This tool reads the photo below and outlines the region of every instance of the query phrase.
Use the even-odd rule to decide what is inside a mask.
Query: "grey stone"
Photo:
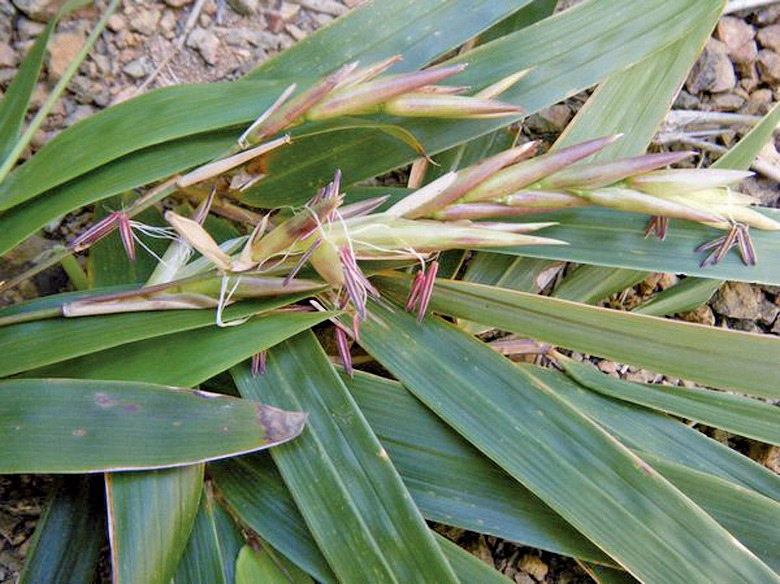
[[[713,93],[728,91],[736,85],[736,77],[732,63],[728,56],[726,46],[723,42],[710,37],[702,54],[695,64],[686,82],[686,88],[690,93],[695,94],[705,91]]]
[[[17,53],[9,44],[4,42],[0,42],[0,67],[14,67],[17,62]]]
[[[242,15],[247,16],[255,14],[258,10],[259,6],[259,0],[227,0],[228,4],[238,13]]]
[[[189,36],[186,42],[187,46],[196,50],[208,64],[212,65],[216,64],[220,42],[218,38],[215,34],[200,27],[196,27]]]
[[[762,47],[772,50],[776,53],[780,53],[780,24],[776,24],[761,29],[758,33],[757,38]]]
[[[767,81],[775,83],[780,82],[780,55],[768,49],[764,49],[758,53],[757,63],[760,73],[764,76]]]
[[[715,312],[730,318],[741,319],[754,319],[758,316],[760,304],[763,297],[761,291],[744,282],[728,282],[718,290],[713,299],[711,305]]]
[[[150,35],[154,33],[161,18],[161,12],[154,10],[142,10],[131,17],[128,23],[131,30],[146,35]]]
[[[48,21],[67,0],[11,0],[17,9],[33,20],[44,22]]]
[[[141,79],[148,75],[151,71],[151,65],[147,57],[141,57],[132,61],[131,61],[124,66],[122,70],[125,74],[134,79]]]
[[[49,45],[49,63],[48,67],[49,75],[54,79],[60,79],[65,71],[75,58],[84,43],[85,38],[81,33],[73,32],[64,32],[53,35]]]
[[[726,45],[727,53],[737,63],[748,62],[755,59],[757,52],[756,46],[754,41],[755,33],[755,29],[743,19],[726,16],[719,20],[716,30],[717,38]]]

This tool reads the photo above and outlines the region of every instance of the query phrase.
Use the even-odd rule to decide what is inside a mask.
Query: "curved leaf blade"
[[[299,407],[308,413],[307,431],[292,448],[276,449],[272,456],[320,548],[339,579],[346,582],[359,582],[379,580],[390,582],[427,581],[443,582],[458,581],[439,549],[390,461],[313,335],[309,333],[295,336],[269,354],[268,370],[263,377],[252,378],[246,367],[232,369],[234,380],[242,395],[262,399],[270,403]]]
[[[106,474],[106,489],[112,564],[114,572],[112,581],[122,584],[169,584],[175,572],[190,535],[197,514],[203,483],[204,469],[203,464],[185,467],[153,471]]]
[[[608,396],[679,416],[771,444],[780,445],[780,409],[775,406],[746,397],[703,389],[693,389],[663,385],[641,384],[614,378],[604,374],[594,368],[563,357],[559,362],[567,373],[583,386]]]
[[[144,312],[73,318],[60,318],[17,324],[0,328],[0,356],[0,375],[5,376],[131,343],[212,326],[215,320],[215,313],[211,309],[198,310],[176,310],[156,312]],[[306,296],[306,295],[283,296],[241,303],[225,310],[225,319],[241,318],[275,309]],[[41,339],[48,339],[47,343],[41,343]]]
[[[137,383],[75,380],[45,380],[19,379],[0,382],[0,432],[4,445],[0,460],[0,473],[65,473],[147,469],[186,465],[266,448],[294,438],[302,431],[305,417],[302,413],[284,411],[251,401],[199,391]]]
[[[243,543],[243,537],[232,519],[215,499],[207,483],[202,496],[200,505],[187,546],[184,551],[173,580],[173,584],[189,584],[195,582],[207,582],[211,584],[231,584],[235,581],[236,560]]]
[[[729,388],[755,395],[773,398],[780,397],[780,391],[774,383],[777,363],[780,359],[780,338],[712,328],[579,304],[561,300],[462,282],[438,280],[431,302],[432,308],[445,314],[477,321],[553,344],[604,357],[619,362],[627,362],[674,376],[721,388]],[[380,280],[385,288],[401,298],[407,292],[406,279],[385,277]],[[746,367],[751,370],[750,377],[742,374]]]
[[[528,376],[495,352],[443,322],[431,319],[419,327],[413,317],[374,305],[371,318],[361,329],[361,345],[365,348],[443,419],[551,506],[640,580],[662,582],[671,579],[694,582],[708,582],[720,579],[777,582],[780,578],[713,520],[653,470],[542,383]]]
[[[536,496],[514,480],[433,414],[397,382],[356,371],[354,379],[342,378],[385,447],[419,508],[428,520],[498,537],[561,554],[610,565],[611,560]]]
[[[35,584],[39,582],[57,582],[72,581],[91,582],[95,576],[100,550],[105,545],[106,535],[105,531],[104,490],[102,477],[97,476],[62,477],[38,522],[30,548],[25,557],[25,567],[19,579],[18,584]]]
[[[221,328],[214,326],[206,327],[193,331],[186,331],[122,345],[66,361],[59,362],[24,374],[39,377],[65,377],[90,379],[142,381],[191,387],[208,379],[261,351],[269,348],[287,338],[311,327],[328,318],[329,313],[273,313],[253,318],[240,326]]]

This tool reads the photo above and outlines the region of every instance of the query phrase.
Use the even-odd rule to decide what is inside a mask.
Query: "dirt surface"
[[[358,0],[126,0],[108,23],[108,27],[42,129],[35,136],[32,148],[40,148],[60,131],[103,108],[153,88],[183,83],[238,79],[262,61],[363,2]],[[703,153],[697,163],[708,165],[750,128],[751,124],[780,99],[780,5],[776,4],[724,17],[674,105],[694,122],[681,123],[681,115],[670,117],[655,140],[656,148],[695,148]],[[492,538],[443,527],[441,531],[519,584],[591,582],[584,569],[570,560]],[[46,477],[0,476],[0,583],[15,581],[51,481]],[[707,305],[679,317],[689,321],[768,334],[780,334],[780,288],[727,283]],[[0,96],[57,4],[55,0],[0,0]],[[34,108],[40,106],[75,54],[98,16],[98,10],[86,7],[61,22],[53,39],[45,73],[34,96]],[[587,96],[583,94],[528,118],[523,131],[530,138],[552,141],[563,129]],[[762,154],[766,173],[749,180],[744,188],[768,205],[777,206],[780,159],[774,142]],[[646,297],[677,282],[676,276],[658,275],[603,303],[614,308],[628,309]],[[1,297],[1,304],[59,291],[68,283],[52,273]],[[709,433],[780,472],[779,450],[736,439],[726,433]],[[13,253],[13,266],[32,258],[63,233],[62,224],[54,224]],[[591,360],[605,373],[637,381],[683,382],[659,378],[651,373],[607,361]]]

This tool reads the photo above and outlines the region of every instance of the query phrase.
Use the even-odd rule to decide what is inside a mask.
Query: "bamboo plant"
[[[108,539],[114,582],[501,582],[507,579],[430,529],[426,519],[572,557],[598,582],[779,582],[780,479],[766,468],[698,431],[689,421],[779,446],[776,371],[780,340],[660,318],[704,303],[723,279],[780,285],[780,216],[738,190],[746,169],[779,120],[777,108],[711,169],[682,168],[692,152],[645,153],[646,147],[721,13],[723,0],[663,0],[651,4],[588,0],[556,15],[552,0],[384,1],[355,10],[235,82],[159,89],[103,111],[63,132],[27,161],[17,163],[31,132],[22,132],[27,104],[56,18],[39,38],[0,105],[0,250],[6,254],[57,216],[87,207],[93,224],[2,283],[6,288],[61,262],[77,290],[0,310],[0,472],[61,474],[37,529],[20,582],[92,581],[101,548]],[[524,117],[594,85],[596,90],[549,152],[517,138]],[[599,307],[598,301],[646,278],[650,271],[686,274],[682,283],[632,313]],[[666,383],[638,384],[605,375],[587,362],[590,355],[649,369]],[[539,295],[541,279],[563,261],[581,264],[551,295]],[[395,187],[367,186],[368,180],[411,165],[409,182]],[[520,352],[537,354],[534,365],[509,359]]]

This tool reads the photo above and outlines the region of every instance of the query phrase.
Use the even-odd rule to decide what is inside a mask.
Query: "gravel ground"
[[[101,109],[152,88],[185,83],[235,79],[334,18],[361,4],[363,0],[127,0],[109,21],[107,29],[41,130],[36,134],[32,147],[38,149],[58,132]],[[669,118],[656,137],[656,148],[679,146],[700,150],[706,166],[749,129],[750,117],[764,115],[780,97],[780,5],[772,4],[746,12],[739,12],[723,17],[675,103],[675,109],[683,112]],[[591,582],[582,568],[567,559],[480,535],[442,527],[441,531],[519,584]],[[0,582],[14,582],[51,481],[46,477],[0,476]],[[780,334],[780,287],[726,284],[707,305],[679,317],[689,321],[767,334]],[[0,97],[47,18],[62,0],[0,0]],[[97,10],[86,7],[61,23],[53,39],[45,74],[34,95],[34,107],[41,105],[81,44],[97,16]],[[588,94],[580,95],[528,118],[523,131],[530,137],[551,140],[565,127]],[[780,195],[780,156],[773,142],[762,151],[763,173],[748,181],[744,188],[770,206],[777,206]],[[677,281],[676,276],[658,275],[604,303],[612,307],[626,309]],[[780,451],[717,432],[709,434],[755,458],[780,473]],[[34,237],[0,267],[9,270],[38,254],[63,228],[53,224],[42,237]],[[49,275],[0,298],[0,304],[58,291],[65,282]],[[592,360],[605,373],[637,381],[660,381],[655,374],[607,361]],[[701,133],[714,131],[717,135],[703,138]],[[679,380],[663,379],[676,385]]]

